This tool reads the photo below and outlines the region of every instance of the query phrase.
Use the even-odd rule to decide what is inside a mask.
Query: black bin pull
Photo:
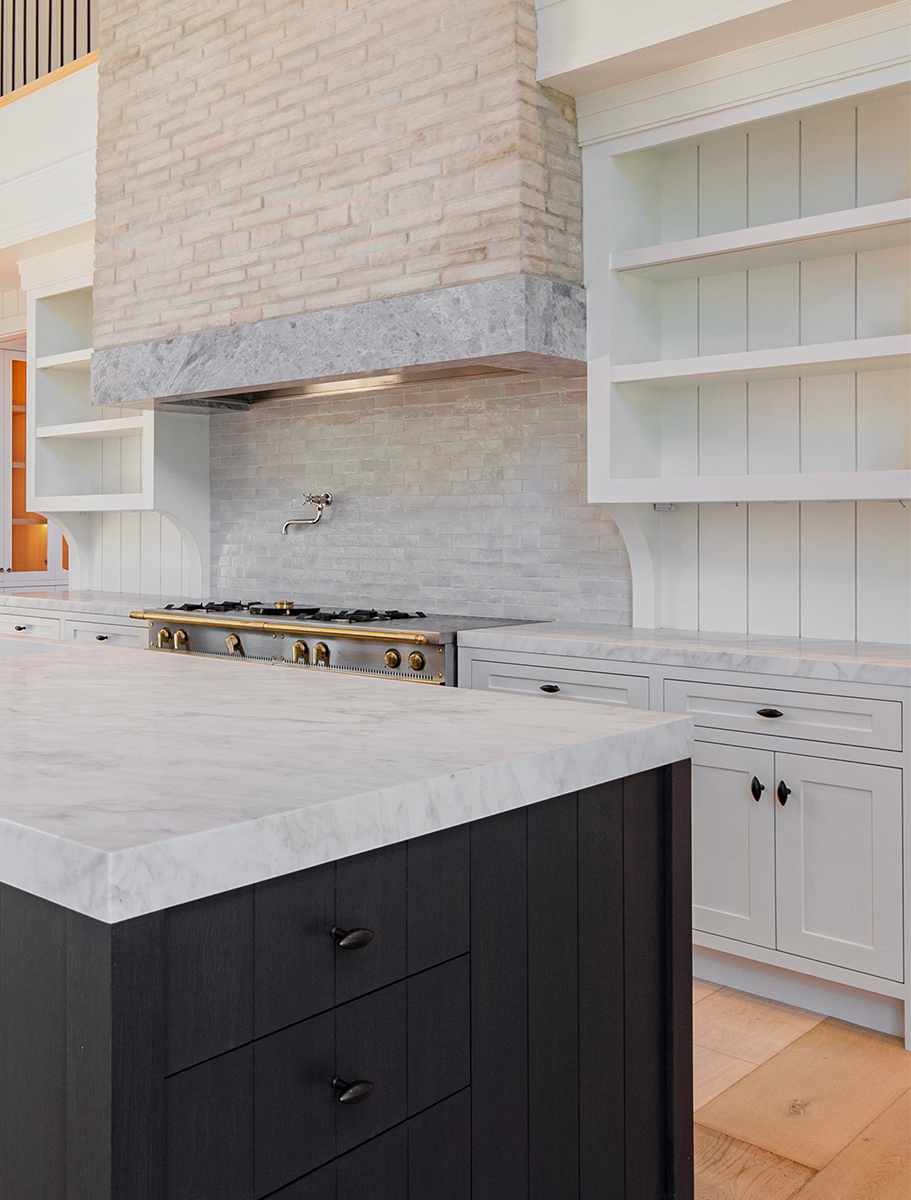
[[[363,948],[371,942],[374,936],[373,931],[365,928],[357,928],[348,931],[335,926],[331,929],[331,934],[340,949],[350,950]]]
[[[756,802],[760,801],[762,793],[765,789],[765,785],[760,782],[757,776],[754,775],[750,784],[750,790],[753,798]]]
[[[787,800],[791,793],[791,789],[787,787],[786,783],[782,779],[777,786],[777,798],[782,807],[787,803]]]
[[[547,693],[557,693],[560,691],[560,687],[555,684],[545,684],[540,686],[540,691]]]
[[[774,708],[762,708],[757,711],[757,715],[770,719],[779,718],[784,715],[782,711]]]

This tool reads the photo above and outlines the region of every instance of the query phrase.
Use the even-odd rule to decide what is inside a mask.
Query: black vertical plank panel
[[[337,1163],[333,1162],[269,1196],[267,1200],[336,1200]]]
[[[165,1084],[166,1040],[165,912],[156,912],[112,926],[111,999],[112,1023],[112,1113],[111,1200],[165,1200]]]
[[[408,1121],[408,1181],[407,1200],[471,1200],[470,1090],[466,1089]],[[558,1191],[551,1200],[564,1194]]]
[[[249,887],[177,906],[166,911],[167,980],[168,1072],[175,1072],[250,1041],[253,1033],[253,887]]]
[[[472,1135],[472,1200],[528,1200],[528,1161],[526,812],[524,808],[471,823],[471,905]]]
[[[0,886],[0,1196],[14,1200],[66,1200],[66,909],[8,886]]]
[[[673,1139],[670,1194],[677,1200],[694,1200],[694,1176],[693,1122],[690,1109],[693,1084],[692,958],[691,797],[691,760],[683,760],[664,769],[667,834],[667,897],[670,961],[668,965],[670,1026],[669,1099],[670,1110],[668,1123]]]
[[[556,1196],[577,1197],[579,1182],[579,1027],[577,852],[577,797],[575,793],[528,807],[528,1074],[529,1200],[552,1200]]]
[[[112,1016],[111,1009],[112,949],[111,926],[74,912],[67,912],[67,1200],[111,1200],[111,1128]]]
[[[408,865],[408,973],[414,973],[467,952],[470,940],[469,917],[469,830],[467,824],[412,840],[407,843]]]
[[[669,1131],[667,1121],[667,1079],[668,1025],[666,968],[667,956],[665,871],[665,801],[663,772],[660,768],[628,777],[623,783],[624,809],[623,838],[625,897],[625,1020],[626,1200],[648,1200],[668,1194],[669,1158]]]
[[[409,978],[407,983],[408,1105],[409,1115],[419,1112],[470,1084],[470,975],[468,954]]]
[[[358,949],[338,950],[336,954],[336,1001],[340,1003],[402,978],[406,972],[406,845],[401,843],[338,861],[336,867],[336,922],[341,929],[369,928],[375,935],[368,945]]]
[[[337,1200],[399,1200],[407,1200],[407,1156],[408,1148],[406,1128],[403,1124],[339,1159],[337,1165]]]
[[[358,1104],[335,1104],[337,1153],[341,1154],[404,1120],[407,1114],[406,985],[403,981],[336,1008],[336,1075],[349,1083],[360,1080],[371,1081],[375,1087],[373,1095]]]
[[[253,1156],[253,1046],[245,1046],[168,1078],[166,1085],[167,1107],[167,1200],[254,1200]]]
[[[335,1072],[335,1014],[328,1012],[257,1041],[254,1046],[255,1072],[255,1172],[256,1195],[265,1195],[329,1161],[335,1157],[335,1119],[336,1095],[331,1085]]]
[[[331,863],[258,884],[254,887],[255,933],[255,1036],[260,1037],[332,1007],[335,998],[334,981],[336,946],[331,934],[335,919],[335,864]]]
[[[580,1200],[603,1200],[624,1194],[625,1166],[624,1040],[625,1003],[623,962],[624,940],[623,863],[623,785],[621,780],[580,791],[578,805],[578,918],[579,1040]]]

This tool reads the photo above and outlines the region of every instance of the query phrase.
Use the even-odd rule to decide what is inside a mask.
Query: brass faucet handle
[[[163,649],[165,642],[172,642],[172,633],[168,628],[162,627],[157,634],[157,644],[159,649]]]
[[[305,664],[309,664],[309,647],[303,640],[297,640],[292,647],[292,662],[295,663],[303,662]]]
[[[243,657],[245,654],[240,637],[236,634],[229,634],[225,640],[226,645],[230,654]]]
[[[183,629],[178,629],[174,634],[174,648],[178,650],[182,648],[189,649],[189,637],[187,631]]]

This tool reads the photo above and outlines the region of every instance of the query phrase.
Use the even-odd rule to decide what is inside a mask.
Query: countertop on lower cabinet
[[[689,769],[692,730],[689,718],[577,705],[546,709],[533,700],[370,678],[90,647],[0,658],[0,1195],[23,1200],[312,1200],[368,1195],[374,1200],[583,1200],[596,1195],[693,1200]]]
[[[523,626],[508,626],[468,631],[459,637],[459,648],[570,656],[583,659],[730,671],[746,674],[768,674],[836,682],[867,683],[906,687],[911,685],[911,646],[897,644],[848,642],[759,635],[748,635],[555,622]]]

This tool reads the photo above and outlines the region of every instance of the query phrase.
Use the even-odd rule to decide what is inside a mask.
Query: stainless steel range
[[[225,657],[256,662],[366,674],[439,685],[456,685],[456,643],[459,630],[525,623],[497,618],[471,618],[389,610],[357,609],[324,609],[281,600],[271,604],[223,601],[218,603],[173,605],[157,610],[131,612],[131,618],[150,621],[149,649],[164,653]]]

